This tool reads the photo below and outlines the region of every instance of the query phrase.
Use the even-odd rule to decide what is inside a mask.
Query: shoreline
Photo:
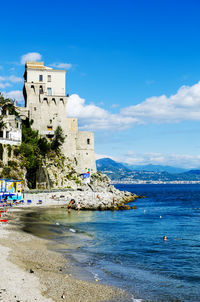
[[[8,218],[12,221],[6,225],[1,225],[0,240],[0,251],[3,256],[3,265],[1,269],[1,277],[2,277],[0,298],[3,298],[3,301],[15,301],[26,302],[39,301],[43,302],[62,301],[67,301],[71,302],[84,301],[122,301],[127,298],[127,294],[123,290],[109,286],[100,284],[96,282],[92,282],[75,279],[69,272],[73,270],[68,260],[59,253],[48,249],[48,245],[52,243],[45,239],[39,238],[31,234],[25,232],[20,229],[19,213],[20,209],[14,209],[10,211]],[[31,269],[35,273],[30,273]],[[28,209],[33,207],[26,206]]]

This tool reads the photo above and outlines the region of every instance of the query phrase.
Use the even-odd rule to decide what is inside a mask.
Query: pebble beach
[[[51,194],[25,194],[24,203],[12,207],[7,212],[3,218],[8,219],[8,223],[1,223],[0,242],[1,264],[1,273],[0,300],[14,302],[51,301],[68,301],[72,302],[83,301],[124,301],[126,294],[122,290],[101,284],[95,281],[91,282],[75,279],[70,272],[73,270],[69,262],[58,253],[48,249],[48,240],[42,239],[22,231],[20,227],[19,213],[23,210],[28,210],[34,207],[63,207],[69,201],[59,191],[59,196],[55,192],[53,199]],[[42,200],[42,204],[39,204],[38,200]],[[31,204],[26,202],[31,199]],[[63,272],[65,266],[65,273]]]

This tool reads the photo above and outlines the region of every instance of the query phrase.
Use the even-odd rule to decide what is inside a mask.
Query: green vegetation
[[[58,150],[64,142],[65,139],[62,128],[59,126],[58,126],[55,131],[54,139],[53,140],[51,144],[51,149],[54,150]]]
[[[63,140],[62,131],[61,127],[57,127],[55,131],[55,137],[51,144],[45,137],[40,137],[37,130],[33,130],[31,126],[33,122],[26,121],[22,123],[22,143],[19,149],[19,154],[22,158],[23,164],[27,170],[27,174],[26,176],[29,188],[35,188],[36,184],[36,173],[39,167],[42,166],[45,157],[53,158],[56,159],[60,154],[60,148],[62,144]],[[16,154],[16,148],[14,152]]]
[[[3,146],[4,145],[0,144],[0,160],[3,160]]]
[[[2,161],[1,173],[1,177],[8,178],[22,178],[26,170],[26,178],[29,189],[34,189],[36,186],[36,178],[37,172],[41,167],[45,165],[47,161],[53,161],[54,165],[64,170],[64,166],[65,158],[60,149],[65,139],[62,128],[59,126],[56,128],[53,140],[49,141],[46,137],[39,136],[38,131],[32,129],[33,120],[32,122],[27,119],[22,121],[22,142],[20,146],[12,146],[10,145],[4,146],[0,143],[0,161]],[[7,126],[4,122],[4,117],[7,111],[11,115],[19,116],[14,103],[11,99],[5,98],[0,92],[0,108],[2,112],[0,116],[0,130]],[[7,165],[3,164],[3,158],[4,149],[5,147],[9,158]],[[78,182],[80,180],[74,179]]]
[[[2,112],[2,114],[0,116],[0,129],[2,129],[6,127],[6,125],[3,119],[6,111],[8,111],[10,115],[14,115],[18,116],[18,111],[17,113],[16,108],[13,100],[8,98],[5,98],[1,92],[0,94],[0,108]]]
[[[9,159],[10,158],[12,153],[12,149],[11,145],[7,145],[8,155]]]

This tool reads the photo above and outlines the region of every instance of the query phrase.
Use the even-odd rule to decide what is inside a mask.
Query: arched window
[[[43,86],[40,86],[39,89],[39,93],[42,94],[43,92]]]

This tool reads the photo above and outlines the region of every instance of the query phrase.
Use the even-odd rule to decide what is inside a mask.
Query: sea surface
[[[24,230],[41,237],[51,239],[52,247],[65,255],[73,263],[75,277],[85,278],[92,281],[114,285],[126,290],[130,295],[130,299],[125,301],[153,301],[157,302],[184,301],[193,302],[200,301],[200,185],[149,185],[115,185],[119,190],[127,190],[147,197],[142,199],[137,199],[132,205],[136,206],[136,210],[122,211],[86,211],[79,214],[75,211],[69,213],[64,209],[45,209],[30,213],[23,216]],[[167,235],[168,241],[163,241],[163,235]]]

